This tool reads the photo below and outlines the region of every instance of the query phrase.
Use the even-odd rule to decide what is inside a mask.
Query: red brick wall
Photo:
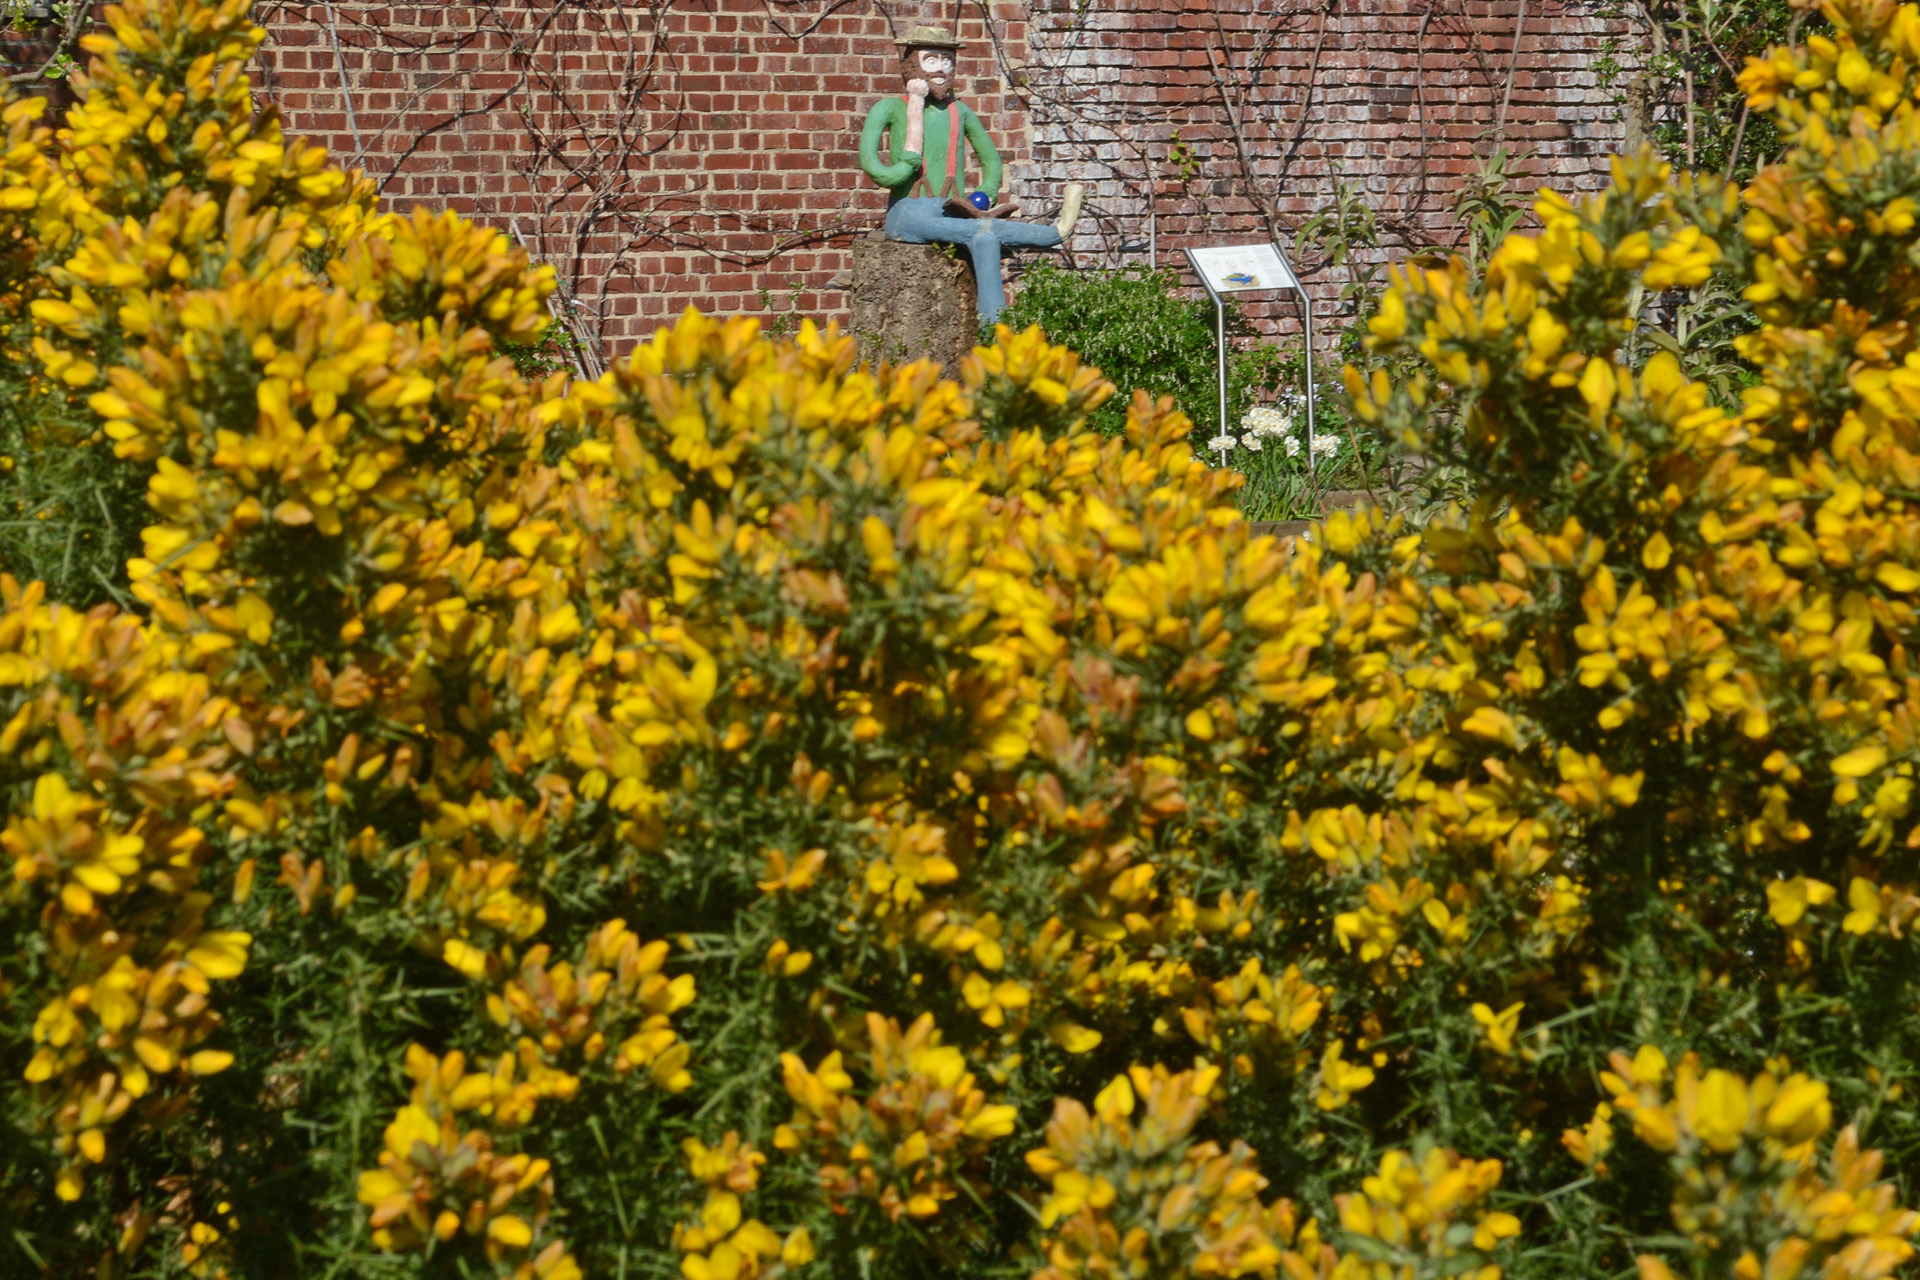
[[[1595,66],[1608,47],[1632,39],[1626,25],[1591,0],[1530,0],[1515,57],[1516,0],[1123,0],[1087,20],[1074,0],[1034,0],[1029,34],[1035,169],[1044,179],[1079,178],[1089,184],[1105,235],[1075,245],[1095,261],[1145,261],[1144,252],[1115,253],[1121,243],[1146,243],[1151,190],[1160,261],[1183,267],[1182,246],[1276,238],[1325,304],[1334,301],[1345,273],[1319,266],[1311,243],[1296,243],[1294,232],[1331,199],[1336,176],[1377,212],[1388,257],[1421,242],[1456,243],[1460,228],[1448,212],[1460,182],[1497,148],[1524,155],[1522,189],[1544,182],[1564,192],[1592,190],[1606,181],[1608,157],[1623,146],[1625,126]],[[1292,328],[1292,302],[1250,307]],[[1177,140],[1189,157],[1185,166],[1169,158]],[[1256,178],[1248,184],[1243,148]]]
[[[1462,174],[1497,144],[1532,147],[1531,172],[1565,191],[1596,186],[1623,131],[1593,68],[1605,41],[1627,34],[1591,0],[1532,0],[1514,61],[1515,0],[993,0],[965,5],[864,0],[525,0],[405,5],[338,0],[325,4],[262,6],[273,37],[261,55],[261,85],[281,103],[291,127],[362,161],[396,203],[448,204],[517,233],[564,275],[585,324],[616,350],[691,304],[716,313],[798,312],[845,318],[846,296],[836,288],[852,238],[878,225],[885,197],[860,174],[854,152],[859,124],[876,97],[899,92],[892,33],[920,20],[957,27],[969,44],[958,69],[961,94],[986,120],[1009,164],[1010,189],[1035,213],[1049,212],[1067,179],[1089,184],[1088,216],[1070,248],[1076,266],[1144,261],[1151,187],[1160,261],[1178,266],[1181,245],[1278,236],[1288,246],[1300,221],[1328,200],[1335,170],[1381,212],[1391,240],[1405,243],[1447,234],[1444,209]],[[1493,134],[1511,65],[1513,85],[1503,133]],[[1309,276],[1329,298],[1341,282],[1326,269]],[[1284,324],[1287,308],[1255,309]]]

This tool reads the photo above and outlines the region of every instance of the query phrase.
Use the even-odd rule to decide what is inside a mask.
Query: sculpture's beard
[[[952,63],[944,59],[936,59],[923,56],[919,70],[920,77],[927,82],[931,96],[935,98],[946,98],[952,86]]]

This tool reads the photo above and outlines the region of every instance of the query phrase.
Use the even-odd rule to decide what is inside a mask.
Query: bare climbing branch
[[[1527,11],[1527,0],[1518,0],[1514,32],[1506,76],[1495,127],[1495,136],[1504,136],[1507,116],[1515,81],[1524,31]]]
[[[85,0],[69,0],[59,34],[52,49],[42,63],[33,70],[16,73],[7,77],[7,84],[20,85],[42,81],[66,59],[71,58],[80,37],[92,16],[92,5]]]

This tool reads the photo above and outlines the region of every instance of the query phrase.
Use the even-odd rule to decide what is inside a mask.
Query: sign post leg
[[[1317,386],[1315,378],[1313,306],[1310,293],[1302,287],[1298,292],[1302,302],[1304,319],[1306,422],[1310,475],[1315,470],[1317,456],[1317,442],[1315,408]]]
[[[1219,435],[1229,435],[1227,388],[1227,344],[1225,330],[1224,301],[1220,295],[1214,294],[1216,309],[1218,343]]]

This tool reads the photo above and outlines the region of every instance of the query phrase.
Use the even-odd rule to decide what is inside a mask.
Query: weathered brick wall
[[[1212,5],[1184,0],[1129,0],[1083,17],[1075,0],[1035,0],[1030,30],[1034,174],[1042,182],[1074,177],[1088,183],[1102,225],[1075,246],[1097,260],[1144,261],[1150,244],[1162,263],[1184,267],[1184,246],[1277,238],[1325,303],[1337,296],[1344,274],[1319,266],[1312,244],[1294,237],[1315,211],[1331,202],[1336,177],[1377,211],[1384,244],[1376,259],[1424,242],[1454,243],[1460,228],[1448,212],[1455,191],[1497,147],[1522,156],[1520,188],[1545,183],[1565,192],[1593,190],[1606,181],[1608,158],[1624,143],[1624,125],[1595,67],[1602,54],[1632,34],[1593,0],[1533,0],[1526,8],[1515,59],[1516,0],[1356,0],[1318,5],[1282,0]],[[1252,313],[1292,327],[1293,303],[1251,305]]]
[[[959,68],[960,93],[985,118],[1008,162],[1012,191],[1032,213],[1049,216],[1067,179],[1089,183],[1089,214],[1071,248],[1077,266],[1145,260],[1150,231],[1161,262],[1178,266],[1184,244],[1278,235],[1284,242],[1330,195],[1336,171],[1375,207],[1398,244],[1444,235],[1446,204],[1463,175],[1498,144],[1533,148],[1529,171],[1563,189],[1592,189],[1623,131],[1592,67],[1605,41],[1626,36],[1594,0],[1532,0],[1514,58],[1515,0],[1107,0],[991,0],[964,8],[871,0],[536,0],[407,5],[338,1],[262,8],[273,37],[261,56],[261,84],[281,102],[290,126],[362,161],[396,203],[447,204],[518,233],[567,280],[584,323],[618,349],[691,304],[716,313],[769,312],[844,317],[849,244],[880,222],[885,197],[858,172],[857,128],[874,99],[899,90],[892,34],[920,20],[954,26],[968,43]],[[1312,274],[1323,295],[1339,289],[1335,271]],[[1493,132],[1512,75],[1504,131]],[[1283,326],[1290,309],[1255,309]]]

